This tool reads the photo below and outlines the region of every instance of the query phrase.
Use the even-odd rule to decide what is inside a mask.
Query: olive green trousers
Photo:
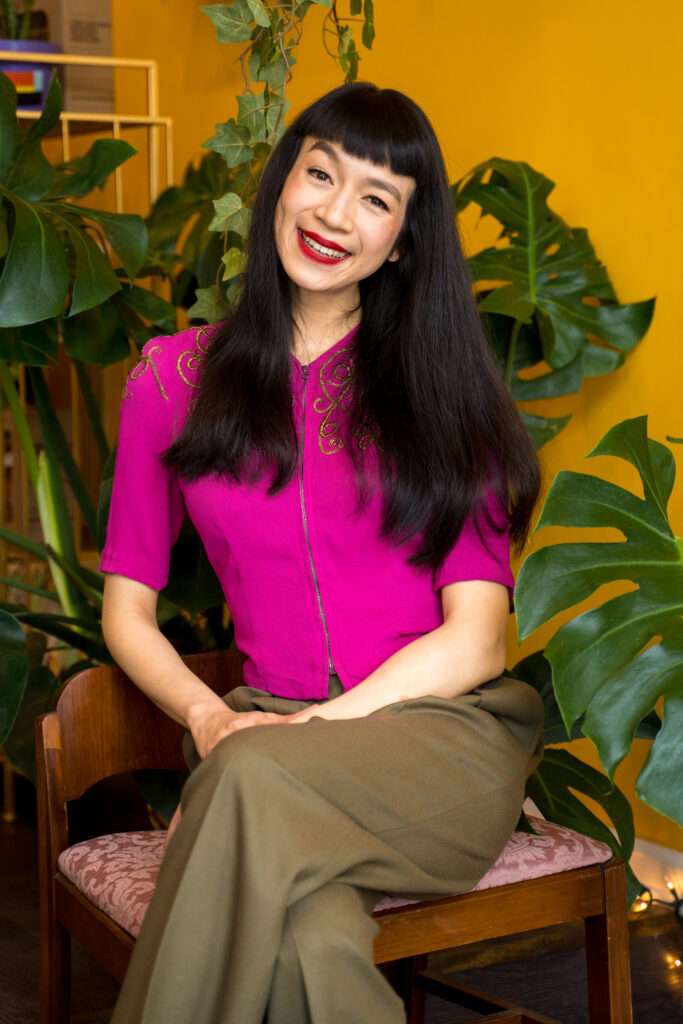
[[[379,927],[370,913],[384,893],[417,898],[442,897],[472,888],[497,858],[518,822],[527,779],[543,754],[543,702],[532,686],[502,675],[453,700],[431,696],[397,702],[359,719],[328,721],[319,717],[286,727],[255,726],[225,738],[200,762],[190,740],[185,751],[193,769],[182,791],[182,820],[167,849],[154,893],[110,1024],[403,1024],[404,1006],[373,961],[373,939]],[[243,686],[225,696],[226,703],[236,711],[259,710],[287,713],[308,705]],[[340,682],[331,677],[331,697]]]

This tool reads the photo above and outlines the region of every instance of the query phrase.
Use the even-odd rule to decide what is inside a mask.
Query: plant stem
[[[4,360],[0,360],[0,384],[5,394],[18,434],[28,471],[34,490],[38,488],[38,462],[37,455],[26,414],[19,399],[13,378],[7,364]]]
[[[518,335],[522,324],[522,320],[516,320],[512,332],[509,345],[506,361],[504,377],[505,383],[509,391],[511,391],[514,372],[516,351]]]

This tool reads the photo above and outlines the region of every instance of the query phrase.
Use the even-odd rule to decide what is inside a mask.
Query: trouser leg
[[[540,698],[510,681],[447,702],[435,697],[400,703],[362,719],[331,723],[315,717],[305,725],[251,728],[224,739],[192,774],[183,791],[183,819],[168,848],[113,1019],[115,1024],[262,1024],[286,927],[304,944],[299,957],[307,999],[324,1003],[326,986],[308,982],[317,972],[307,967],[314,917],[304,901],[329,886],[429,897],[471,889],[496,858],[517,821],[530,759],[538,739]],[[349,896],[340,930],[356,937],[359,949],[366,948],[363,970],[349,957],[349,970],[359,990],[379,999],[379,983],[370,972],[363,917]],[[385,989],[385,1021],[391,1021],[393,993]],[[321,1023],[328,1020],[328,1007],[311,1009]]]
[[[406,1021],[403,1003],[384,976],[373,964],[373,942],[379,927],[370,914],[379,896],[346,884],[332,882],[313,892],[289,907],[272,985],[266,1023],[271,1024],[366,1024],[401,1024]]]

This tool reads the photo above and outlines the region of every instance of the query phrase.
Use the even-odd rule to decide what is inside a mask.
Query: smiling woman
[[[525,539],[540,482],[536,454],[498,372],[482,329],[452,214],[448,181],[438,141],[424,112],[401,92],[357,81],[326,94],[298,115],[269,156],[253,210],[243,294],[229,321],[148,342],[124,389],[107,537],[99,568],[107,573],[102,628],[113,657],[145,693],[187,729],[184,747],[191,774],[111,1024],[327,1024],[337,1020],[404,1023],[403,1005],[373,962],[373,906],[382,893],[442,896],[472,888],[496,860],[518,821],[527,779],[543,755],[543,703],[532,686],[504,675],[505,632],[514,587],[508,547]],[[186,511],[196,526],[230,607],[246,682],[220,699],[192,674],[157,628],[155,601],[168,580],[170,553]]]
[[[295,292],[297,309],[294,334],[294,350],[301,361],[309,362],[327,348],[325,339],[320,336],[320,317],[316,315],[321,290],[334,297],[334,305],[342,317],[344,310],[356,310],[358,303],[358,282],[374,273],[386,261],[397,261],[400,254],[395,244],[402,226],[407,205],[415,187],[415,180],[411,176],[398,175],[385,168],[381,178],[371,160],[350,156],[337,144],[307,136],[303,140],[299,154],[286,180],[275,212],[275,237],[278,254]],[[338,275],[319,270],[323,267],[344,266]],[[382,192],[383,197],[373,194],[370,189]],[[326,300],[325,317],[330,315]]]

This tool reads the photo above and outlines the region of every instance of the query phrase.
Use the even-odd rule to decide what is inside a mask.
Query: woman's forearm
[[[103,622],[103,633],[106,644],[115,661],[132,681],[158,706],[174,720],[187,728],[192,728],[193,715],[214,708],[226,713],[226,704],[185,665],[180,656],[155,623],[133,611],[121,611],[109,614]]]
[[[500,675],[505,666],[499,642],[487,647],[480,637],[473,641],[470,630],[458,629],[454,624],[444,624],[397,651],[359,684],[344,693],[303,713],[301,721],[316,715],[330,720],[363,717],[384,706],[401,700],[417,698],[429,694],[450,698],[469,691],[481,683]]]

